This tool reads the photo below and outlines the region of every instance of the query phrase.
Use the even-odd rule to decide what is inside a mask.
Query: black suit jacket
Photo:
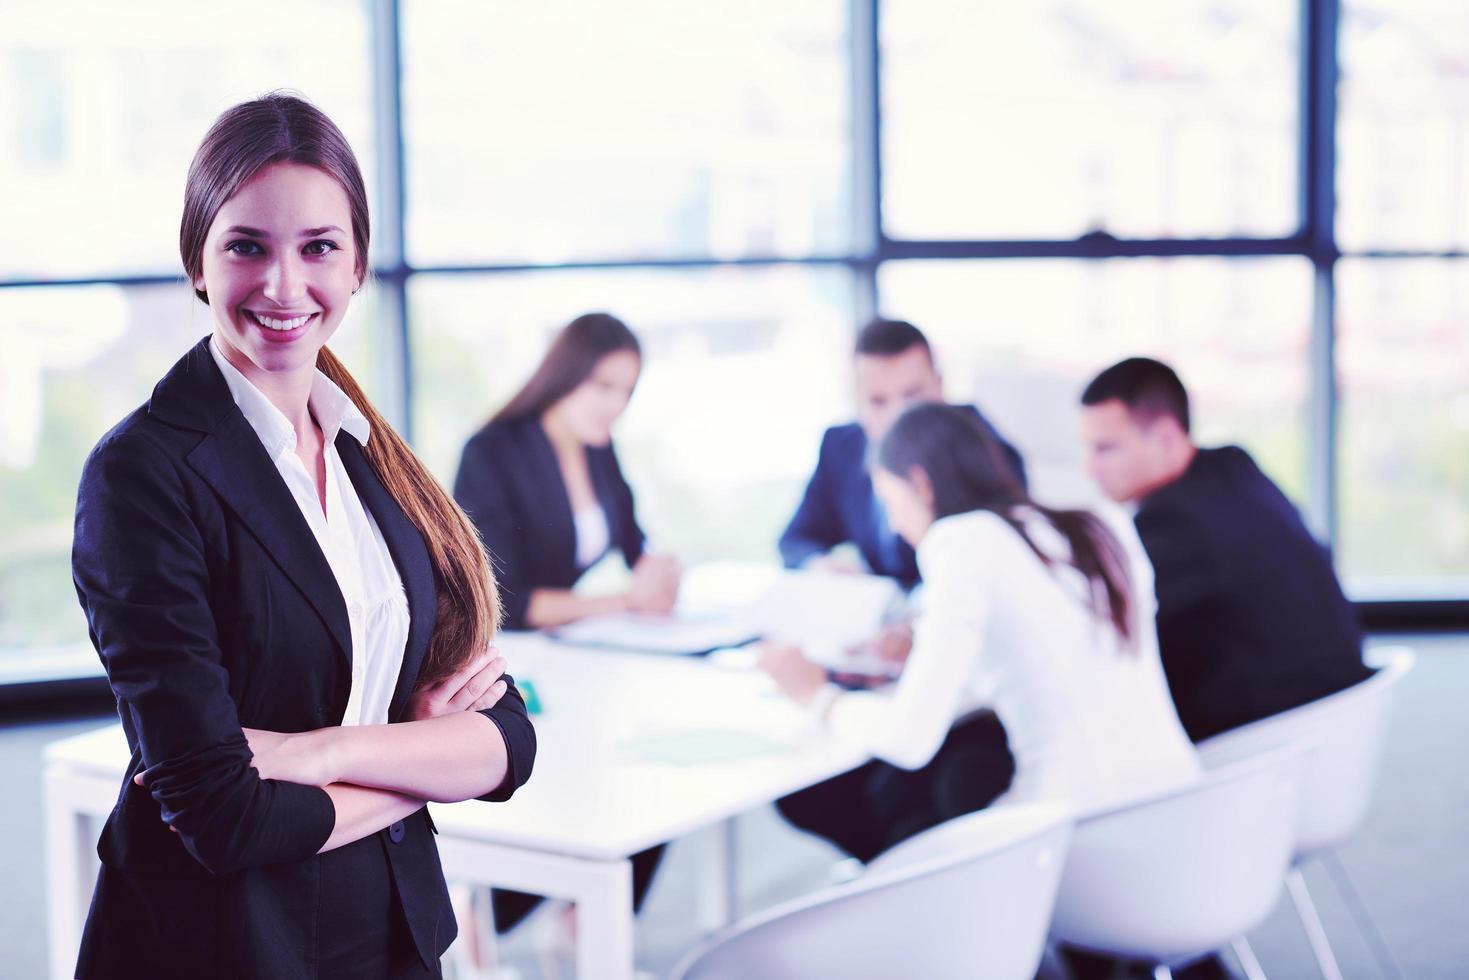
[[[1144,499],[1134,520],[1155,569],[1158,635],[1162,661],[1182,724],[1195,741],[1320,698],[1365,679],[1370,673],[1361,661],[1361,636],[1355,612],[1340,588],[1327,550],[1310,534],[1295,508],[1241,448],[1201,449],[1180,479]]]
[[[537,417],[524,417],[489,423],[469,440],[463,451],[454,486],[454,496],[478,528],[495,566],[503,597],[507,628],[523,629],[531,592],[538,588],[570,589],[584,571],[577,567],[575,525],[570,501],[555,453]],[[632,492],[620,469],[613,447],[587,447],[588,465],[596,496],[607,518],[612,546],[621,551],[628,566],[634,565],[643,553],[645,537],[636,519]]]
[[[856,546],[872,573],[892,577],[909,589],[920,579],[914,550],[885,525],[879,514],[880,502],[876,499],[867,464],[868,441],[857,422],[829,428],[822,439],[817,465],[795,514],[779,540],[779,549],[786,567],[798,567],[811,557],[850,541]],[[1022,456],[973,406],[966,406],[994,435],[1023,485],[1026,477]]]
[[[78,498],[73,553],[74,582],[115,697],[132,756],[117,802],[97,847],[103,865],[82,943],[78,974],[87,977],[294,977],[312,974],[322,891],[317,852],[334,828],[335,811],[323,789],[257,777],[241,727],[293,732],[340,724],[350,690],[350,632],[344,599],[306,521],[256,434],[235,405],[205,342],[194,347],[155,388],[151,400],[104,436],[85,464]],[[412,622],[389,717],[401,720],[437,618],[434,575],[423,539],[374,475],[356,439],[343,432],[335,443],[355,488],[383,533],[405,587]],[[426,809],[348,846],[390,866],[396,900],[425,964],[439,957],[456,933]],[[514,682],[488,715],[505,738],[510,764],[506,780],[485,799],[506,800],[530,774],[536,741]],[[136,787],[131,778],[146,767],[149,788]]]

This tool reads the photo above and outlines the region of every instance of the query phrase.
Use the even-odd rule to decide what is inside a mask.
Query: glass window
[[[888,235],[902,239],[1069,239],[1099,228],[1121,237],[1285,236],[1298,228],[1297,157],[1299,4],[1274,0],[1210,0],[1200,3],[1057,0],[1009,5],[948,0],[910,0],[882,5],[884,215]]]
[[[1305,494],[1312,267],[1303,259],[1180,258],[1176,259],[1010,260],[887,263],[879,271],[881,303],[885,314],[910,319],[932,338],[951,401],[974,401],[1027,456],[1041,500],[1079,503],[1095,493],[1082,472],[1076,408],[1082,388],[1101,368],[1130,355],[1155,356],[1175,366],[1190,391],[1194,432],[1202,444],[1237,443],[1249,448],[1264,469],[1299,503]]]
[[[295,88],[330,114],[354,146],[373,186],[369,24],[364,0],[329,0],[308,4],[269,0],[251,5],[248,16],[231,16],[215,6],[147,0],[139,3],[103,4],[81,0],[6,0],[0,52],[0,186],[26,191],[0,194],[0,278],[79,278],[175,272],[179,266],[177,240],[186,171],[198,143],[216,116],[232,104],[275,88]]]
[[[1341,20],[1337,190],[1339,207],[1338,236],[1346,250],[1387,249],[1463,250],[1469,247],[1469,64],[1463,54],[1469,47],[1469,6],[1458,0],[1422,0],[1408,4],[1381,0],[1344,0]]]
[[[150,397],[153,386],[191,345],[212,329],[208,310],[183,286],[124,287],[103,286],[0,288],[0,420],[0,590],[0,684],[96,673],[100,670],[71,581],[70,551],[77,486],[85,457],[104,433]],[[338,351],[372,396],[378,345],[368,329],[352,321],[371,322],[371,305],[358,303],[339,332]]]
[[[644,370],[630,407],[616,433],[619,458],[636,494],[639,519],[655,545],[690,561],[721,558],[775,559],[775,544],[814,465],[823,428],[851,413],[848,391],[852,322],[850,274],[840,267],[729,267],[694,271],[562,271],[474,276],[415,276],[410,285],[413,337],[415,446],[445,483],[451,485],[463,444],[530,376],[554,332],[580,313],[606,309],[628,322],[644,346]]]
[[[846,7],[840,0],[797,3],[757,0],[732,8],[666,0],[626,0],[620,3],[446,4],[418,1],[403,4],[404,100],[409,249],[414,264],[519,263],[549,264],[597,258],[788,256],[840,253],[850,248],[849,106]]]
[[[1469,358],[1469,260],[1348,260],[1338,264],[1338,368],[1340,380],[1340,527],[1339,558],[1355,598],[1459,597],[1469,594],[1469,392],[1465,371]]]

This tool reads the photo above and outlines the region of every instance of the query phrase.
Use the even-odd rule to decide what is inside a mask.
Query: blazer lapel
[[[536,485],[543,489],[543,499],[548,508],[545,514],[547,521],[543,526],[530,528],[531,535],[538,539],[538,545],[561,567],[576,568],[576,545],[574,516],[567,487],[555,451],[538,418],[530,415],[525,420],[526,457],[535,468]]]
[[[188,463],[250,530],[288,579],[304,594],[324,622],[344,657],[351,661],[350,627],[345,603],[333,573],[298,505],[256,434],[235,405],[204,338],[156,386],[148,410],[165,421],[204,432],[204,437],[186,457]]]
[[[389,722],[396,721],[405,709],[420,672],[436,622],[437,608],[437,587],[429,553],[420,533],[380,481],[367,460],[361,445],[347,432],[338,434],[336,445],[339,455],[363,505],[372,515],[382,533],[404,586],[410,613],[410,623],[402,665],[388,713]]]

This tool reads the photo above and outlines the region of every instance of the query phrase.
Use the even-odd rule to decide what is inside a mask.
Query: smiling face
[[[574,435],[583,445],[601,447],[610,444],[613,425],[626,409],[640,374],[641,361],[637,354],[628,350],[620,350],[604,355],[597,363],[590,375],[551,407],[547,413],[555,416],[558,425]]]
[[[222,206],[212,222],[202,249],[201,273],[193,284],[207,293],[214,321],[214,336],[224,355],[253,383],[314,371],[318,352],[336,330],[363,275],[362,257],[355,255],[349,199],[337,181],[319,168],[291,163],[276,163],[260,169]]]

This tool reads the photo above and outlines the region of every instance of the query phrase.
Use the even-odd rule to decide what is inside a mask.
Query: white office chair
[[[1069,810],[1039,805],[996,808],[957,818],[912,839],[872,864],[859,881],[780,906],[746,921],[691,953],[671,975],[677,980],[728,980],[758,977],[890,980],[895,977],[966,978],[981,976],[995,980],[1031,980],[1043,954],[1048,923],[1072,825]]]
[[[1413,667],[1414,654],[1406,648],[1390,648],[1376,658],[1382,665],[1376,674],[1352,687],[1310,703],[1202,741],[1197,748],[1206,767],[1217,768],[1294,742],[1309,746],[1303,778],[1294,865],[1286,876],[1287,887],[1324,979],[1341,980],[1342,975],[1299,866],[1305,859],[1342,844],[1361,825],[1375,785],[1392,697],[1398,681]]]
[[[1171,969],[1232,943],[1249,977],[1263,976],[1243,936],[1265,919],[1274,906],[1293,853],[1297,820],[1296,800],[1303,750],[1288,748],[1207,773],[1199,783],[1078,820],[1051,923],[1053,940],[1093,952],[1151,962],[1157,978],[1171,977]]]

